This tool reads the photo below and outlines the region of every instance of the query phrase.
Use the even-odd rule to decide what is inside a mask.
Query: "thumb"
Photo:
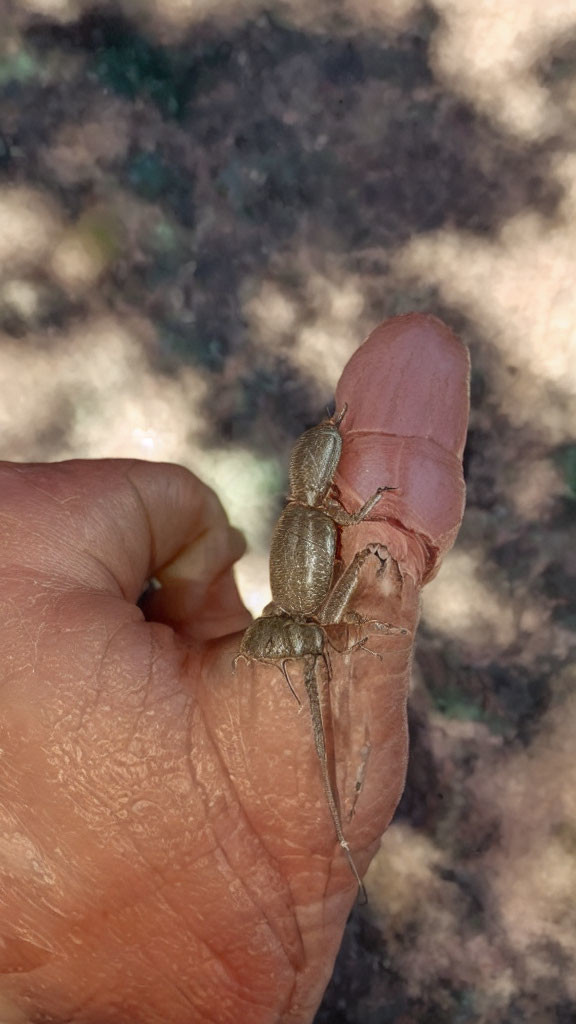
[[[356,508],[380,486],[395,488],[382,496],[369,518],[380,523],[379,536],[402,567],[419,585],[429,581],[438,569],[443,554],[452,546],[462,520],[465,492],[461,460],[465,442],[469,409],[469,359],[467,349],[440,320],[428,315],[412,314],[391,319],[376,328],[347,364],[336,392],[337,409],[349,405],[341,429],[345,441],[336,481],[345,507]],[[374,526],[366,521],[354,531],[344,531],[344,547],[355,551],[369,534],[374,540]]]
[[[342,560],[349,565],[355,553],[374,543],[385,545],[392,556],[380,572],[376,558],[366,563],[351,605],[364,617],[403,627],[387,635],[376,630],[366,645],[378,653],[378,660],[365,649],[330,655],[332,671],[328,686],[322,669],[316,670],[323,703],[343,827],[360,871],[391,818],[403,788],[407,755],[406,703],[411,656],[419,609],[419,589],[456,535],[463,508],[462,453],[468,406],[468,360],[466,350],[443,324],[431,317],[409,316],[386,322],[359,348],[344,371],[337,393],[337,409],[349,403],[342,425],[343,452],[336,481],[344,507],[355,512],[380,486],[397,486],[374,507],[367,520],[342,530]],[[296,715],[293,699],[269,665],[259,661],[239,664],[237,675],[225,686],[207,687],[203,702],[251,820],[267,821],[267,841],[274,846],[274,858],[294,874],[302,871],[301,889],[291,878],[298,900],[310,899],[310,885],[323,877],[307,863],[312,848],[318,866],[322,821],[325,856],[334,856],[334,833],[326,805],[309,716]],[[212,648],[211,678],[224,678],[238,638]],[[329,891],[345,890],[344,912],[349,907],[352,879],[340,850]],[[248,766],[259,765],[267,796],[245,781],[251,776]],[[341,647],[348,627],[326,625],[327,636]],[[282,816],[271,824],[271,791]],[[303,674],[295,659],[293,678]],[[300,851],[295,855],[295,835]]]
[[[356,552],[375,542],[385,546],[391,556],[381,570],[363,571],[362,583],[354,597],[354,610],[366,618],[380,620],[408,630],[407,635],[370,636],[369,646],[380,655],[380,662],[360,650],[348,658],[335,659],[330,695],[335,747],[345,751],[338,783],[344,817],[355,815],[349,831],[357,849],[368,849],[379,837],[392,815],[403,788],[407,753],[406,703],[414,638],[418,620],[420,587],[437,571],[442,557],[454,541],[462,518],[465,494],[461,460],[467,428],[469,365],[467,350],[445,325],[432,316],[410,315],[392,319],[379,326],[349,360],[336,392],[337,409],[348,406],[342,425],[343,451],[336,480],[342,504],[352,512],[380,487],[396,488],[385,493],[366,521],[342,530],[342,559],[348,565]]]

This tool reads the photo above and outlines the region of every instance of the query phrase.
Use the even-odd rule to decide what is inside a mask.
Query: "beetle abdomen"
[[[336,548],[337,528],[333,520],[319,509],[297,504],[289,504],[281,514],[272,538],[270,557],[270,576],[273,601],[290,615],[310,615],[317,611],[330,590]]]
[[[292,451],[289,475],[292,499],[308,505],[315,505],[320,503],[332,481],[340,458],[342,447],[342,438],[335,424],[327,422],[306,431],[296,442]]]

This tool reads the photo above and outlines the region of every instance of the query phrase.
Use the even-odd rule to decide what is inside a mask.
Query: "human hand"
[[[0,620],[2,624],[0,762],[0,1019],[3,1024],[37,1020],[78,1024],[309,1023],[326,986],[356,889],[326,807],[308,712],[299,710],[276,670],[257,664],[230,666],[249,618],[236,591],[231,568],[244,547],[212,492],[182,468],[138,462],[106,461],[0,467]],[[384,496],[368,521],[344,531],[344,560],[368,543],[386,544],[401,572],[367,574],[355,608],[410,630],[406,636],[370,637],[382,661],[361,650],[333,658],[330,699],[344,827],[357,863],[364,871],[400,797],[406,762],[406,693],[421,583],[430,578],[457,530],[462,510],[461,456],[467,416],[467,356],[461,344],[434,318],[412,316],[390,321],[374,333],[347,366],[337,393],[337,405],[350,405],[342,427],[344,450],[337,481],[344,504],[352,510],[381,484],[399,487]],[[135,602],[152,574],[164,584],[147,603],[145,618]]]

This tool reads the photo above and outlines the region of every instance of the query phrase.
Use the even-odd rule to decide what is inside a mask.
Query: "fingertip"
[[[444,323],[432,315],[411,314],[388,320],[375,329],[348,362],[336,392],[337,405],[347,402],[349,409],[342,428],[344,447],[336,481],[345,505],[361,504],[378,486],[390,491],[378,504],[369,519],[386,521],[386,540],[396,558],[422,582],[430,578],[457,535],[463,513],[465,492],[461,462],[468,424],[470,363],[467,349]],[[354,539],[357,545],[371,538],[373,529],[365,522]]]
[[[244,535],[237,527],[219,524],[219,529],[212,531],[209,526],[178,552],[177,556],[155,573],[156,577],[164,587],[180,581],[192,582],[201,587],[212,580],[239,559],[246,551],[246,540]]]
[[[186,640],[212,640],[238,632],[246,628],[251,623],[251,615],[242,602],[232,570],[228,568],[206,586],[184,578],[173,579],[147,595],[141,605],[147,619],[167,625]]]
[[[241,531],[234,527],[214,530],[208,529],[183,548],[174,559],[154,575],[161,586],[149,596],[143,607],[147,617],[171,626],[181,634],[198,639],[212,639],[245,628],[252,618],[242,602],[234,577],[232,566],[246,551],[246,540]]]
[[[336,392],[337,407],[346,401],[350,407],[343,427],[346,433],[368,430],[378,430],[390,435],[427,438],[458,457],[462,455],[466,437],[470,365],[468,350],[446,325],[436,317],[428,314],[409,314],[393,318],[379,325],[359,348],[346,366]]]

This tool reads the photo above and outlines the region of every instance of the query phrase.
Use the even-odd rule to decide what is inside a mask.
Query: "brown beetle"
[[[380,563],[379,573],[383,571],[387,560],[382,554],[387,550],[374,543],[356,554],[350,565],[341,576],[314,621],[282,614],[267,614],[255,620],[245,631],[234,665],[241,659],[267,663],[279,668],[297,701],[301,703],[287,672],[287,662],[291,660],[303,661],[304,681],[310,706],[315,746],[320,763],[324,790],[338,841],[344,851],[364,902],[366,894],[343,831],[337,797],[332,783],[326,747],[325,732],[315,668],[319,659],[324,661],[328,682],[332,673],[326,644],[334,646],[328,638],[325,627],[349,620],[370,627],[373,632],[392,634],[407,634],[406,629],[371,620],[367,621],[350,610],[350,601],[359,581],[361,568],[370,555],[375,555]],[[365,636],[340,653],[347,653],[357,648],[362,648],[372,653],[365,645],[369,637]]]
[[[377,503],[384,491],[394,488],[381,488],[355,513],[349,513],[336,501],[328,496],[342,451],[342,438],[338,428],[346,412],[346,404],[338,416],[331,417],[307,431],[297,441],[292,452],[290,468],[290,492],[288,504],[280,516],[272,538],[270,558],[270,580],[273,599],[264,612],[245,632],[235,664],[239,658],[273,664],[281,670],[295,698],[301,703],[287,673],[286,665],[289,660],[301,660],[304,665],[304,681],[309,701],[316,749],[320,763],[324,788],[339,844],[343,848],[363,896],[365,892],[343,832],[337,798],[331,780],[315,666],[319,658],[323,659],[329,681],[331,670],[326,645],[328,641],[325,626],[346,621],[363,622],[350,608],[350,601],[358,583],[362,566],[371,553],[378,556],[379,544],[370,545],[358,553],[334,583],[334,575],[339,527],[353,525],[362,521]],[[388,632],[406,632],[375,621],[373,628]],[[349,648],[366,647],[366,636]],[[386,559],[380,558],[382,572]]]
[[[337,548],[338,528],[359,523],[367,516],[380,499],[383,492],[395,488],[381,487],[356,513],[349,513],[336,501],[328,496],[342,451],[342,438],[338,428],[346,412],[346,405],[338,416],[330,418],[303,433],[293,448],[290,467],[290,493],[287,506],[281,514],[272,537],[270,557],[270,579],[272,595],[271,612],[281,611],[294,616],[315,616],[328,596],[333,580]]]

